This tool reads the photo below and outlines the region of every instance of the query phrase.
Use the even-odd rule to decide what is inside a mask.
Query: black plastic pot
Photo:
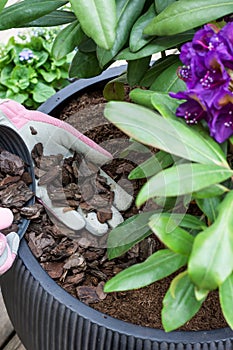
[[[2,148],[12,153],[17,155],[22,159],[24,160],[26,165],[27,165],[27,170],[30,174],[32,178],[33,182],[30,186],[30,187],[34,192],[35,190],[35,186],[33,166],[30,154],[22,138],[12,129],[6,126],[0,125],[0,148]],[[18,232],[17,232],[20,238],[22,238],[28,226],[29,222],[30,221],[26,219],[22,219],[18,224],[19,228]],[[29,206],[30,204],[34,203],[34,198],[27,203]]]
[[[228,328],[208,331],[188,332],[177,331],[169,333],[160,330],[137,326],[113,318],[94,310],[71,296],[54,282],[40,266],[29,249],[27,244],[23,239],[19,253],[19,257],[13,268],[2,277],[2,291],[8,312],[17,333],[28,350],[177,350],[233,350],[233,332]],[[56,117],[56,113],[69,98],[84,92],[88,87],[98,84],[105,84],[107,80],[119,74],[123,68],[118,68],[107,71],[97,78],[85,80],[80,80],[65,88],[41,106],[40,110]]]

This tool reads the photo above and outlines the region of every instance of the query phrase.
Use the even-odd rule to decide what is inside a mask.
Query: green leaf
[[[151,59],[151,56],[150,56],[135,60],[132,60],[128,62],[127,73],[127,79],[130,86],[132,86],[139,85],[141,80],[146,72],[148,70]]]
[[[161,58],[154,62],[154,63],[151,68],[147,71],[140,83],[140,85],[144,86],[149,88],[153,83],[158,76],[167,68],[172,64],[177,61],[179,60],[179,56],[175,54],[172,54]]]
[[[153,37],[144,35],[143,31],[146,26],[156,15],[155,8],[154,4],[152,4],[145,14],[139,17],[133,26],[130,34],[129,45],[130,51],[135,52],[139,50],[147,44],[153,39]]]
[[[48,1],[40,1],[39,7],[37,2],[29,2],[21,1],[23,2],[18,2],[10,6],[4,8],[0,14],[0,30],[4,30],[19,27],[38,18],[42,17],[47,14],[66,4],[68,1],[52,1],[46,0]]]
[[[207,217],[209,221],[209,223],[213,223],[216,220],[218,212],[218,206],[221,202],[222,198],[220,197],[215,197],[211,198],[197,198],[195,201],[198,206]]]
[[[220,196],[225,193],[229,191],[230,190],[226,187],[220,184],[215,184],[211,186],[209,186],[207,187],[202,190],[201,190],[197,192],[193,192],[193,198],[198,199],[202,199],[214,197]]]
[[[111,49],[115,41],[116,17],[116,9],[115,0],[109,0],[108,1],[102,0],[70,0],[71,5],[73,10],[79,21],[84,32],[95,41],[97,45],[107,50]]]
[[[50,83],[57,79],[57,75],[56,71],[50,71],[48,72],[42,69],[39,70],[39,71],[41,75],[46,82]]]
[[[151,90],[166,92],[168,93],[172,91],[173,92],[177,92],[182,91],[186,89],[186,85],[185,82],[178,77],[177,72],[178,67],[181,65],[181,62],[175,62],[166,69],[158,76],[150,87]]]
[[[130,92],[129,96],[132,101],[138,104],[151,109],[154,110],[154,107],[151,100],[154,93],[154,91],[148,90],[144,90],[139,88],[135,88]]]
[[[180,103],[180,101],[169,96],[168,93],[164,92],[158,92],[156,91],[151,97],[151,101],[153,106],[163,117],[170,118],[177,118],[175,114],[176,110],[178,107]]]
[[[179,120],[175,120],[168,118],[164,118],[150,110],[141,106],[130,103],[110,101],[106,106],[104,113],[106,118],[109,120],[131,137],[141,143],[157,148],[186,159],[204,164],[214,164],[229,167],[224,153],[219,145],[212,139],[207,134],[203,135],[199,132],[189,126],[182,124]]]
[[[163,300],[162,319],[163,326],[166,332],[172,331],[178,328],[184,324],[188,321],[197,313],[201,306],[204,300],[198,301],[195,297],[194,285],[187,274],[182,274],[182,277],[177,276],[173,281],[165,296]],[[175,297],[172,291],[173,287],[172,283],[175,283]]]
[[[35,87],[33,91],[33,97],[34,101],[38,102],[39,103],[45,102],[48,98],[52,96],[56,93],[55,89],[50,86],[45,84],[41,82],[38,82]]]
[[[233,299],[233,272],[224,282],[219,288],[219,294],[221,307],[224,317],[226,320],[229,326],[233,329],[233,315],[232,311]]]
[[[156,214],[151,217],[149,222],[149,226],[162,243],[175,253],[188,256],[190,255],[194,239],[194,237],[187,231],[183,229],[178,226],[175,220],[173,220],[172,215],[169,215],[161,213],[160,214]]]
[[[112,259],[119,256],[123,254],[140,241],[144,238],[148,236],[151,232],[149,228],[148,223],[150,216],[154,213],[150,212],[144,212],[146,213],[141,213],[130,218],[112,230],[109,234],[107,242],[108,252],[108,259]]]
[[[125,94],[124,83],[116,79],[114,79],[106,84],[104,88],[103,93],[104,98],[108,101],[115,100],[123,101],[125,97]]]
[[[174,2],[163,11],[148,24],[144,31],[145,34],[152,35],[172,35],[183,32],[190,29],[195,28],[202,25],[231,13],[232,13],[233,0],[226,0],[223,2],[219,2],[219,0],[188,0],[180,0]]]
[[[169,154],[163,151],[159,151],[154,155],[131,171],[128,177],[130,180],[134,179],[138,179],[142,178],[149,177],[156,174],[162,170],[163,169],[173,164],[174,160],[174,158]]]
[[[155,5],[157,13],[160,13],[161,12],[172,3],[177,0],[155,0]]]
[[[195,32],[186,32],[188,33],[183,33],[178,35],[167,37],[161,37],[157,38],[152,41],[147,45],[140,50],[136,52],[131,52],[129,48],[127,48],[123,50],[118,54],[116,53],[122,48],[119,48],[111,58],[112,58],[117,54],[117,55],[114,60],[133,60],[141,58],[152,55],[156,53],[160,53],[162,51],[173,48],[185,42],[192,40],[194,33]]]
[[[0,7],[0,12],[3,10],[8,0],[1,0]]]
[[[137,197],[136,202],[137,206],[140,206],[144,203],[149,199],[157,196],[168,197],[179,196],[187,194],[191,194],[193,191],[197,191],[203,189],[209,185],[221,182],[225,180],[233,175],[233,170],[211,164],[206,164],[186,163],[175,165],[162,171],[150,179],[144,184]]]
[[[132,27],[142,10],[146,0],[136,0],[132,1],[130,0],[121,1],[116,3],[117,9],[117,18],[116,37],[113,45],[110,50],[106,50],[98,47],[97,52],[97,56],[99,60],[100,64],[102,68],[113,59],[124,46],[128,40],[129,34]],[[105,0],[102,1],[106,2]]]
[[[84,36],[84,34],[78,21],[76,21],[72,23],[63,28],[58,34],[55,39],[53,43],[52,50],[52,55],[58,60],[74,50],[76,46],[78,46],[81,42]]]
[[[69,77],[72,78],[91,78],[91,77],[99,75],[101,73],[101,69],[98,62],[95,52],[85,53],[78,51],[75,55],[71,63],[69,70]]]
[[[166,249],[160,250],[153,254],[142,263],[134,265],[121,272],[111,279],[105,284],[104,291],[106,292],[121,291],[140,288],[146,286],[167,276],[178,270],[178,269],[186,264],[186,257],[172,252]]]
[[[233,252],[233,233],[232,229],[233,225],[232,213],[233,207],[233,191],[230,191],[225,197],[219,206],[218,215],[214,223],[202,232],[198,234],[194,241],[193,249],[189,260],[188,269],[190,277],[195,284],[201,289],[213,290],[220,286],[232,272],[233,266],[233,262],[232,258]]]
[[[46,27],[57,26],[67,24],[76,20],[77,18],[74,14],[73,12],[69,11],[59,10],[55,10],[43,16],[28,23],[21,23],[21,25],[18,25],[17,28],[34,27]]]

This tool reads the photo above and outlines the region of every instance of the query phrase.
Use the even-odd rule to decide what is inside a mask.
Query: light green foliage
[[[68,84],[68,69],[71,58],[67,55],[59,59],[55,59],[51,52],[53,41],[57,33],[57,29],[34,29],[20,33],[15,37],[10,38],[7,44],[1,46],[0,51],[0,98],[9,98],[23,104],[28,108],[35,109],[50,97],[58,90],[62,88]]]

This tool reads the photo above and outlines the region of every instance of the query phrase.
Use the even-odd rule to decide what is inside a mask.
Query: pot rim
[[[190,344],[198,342],[199,344],[223,341],[226,340],[233,340],[233,332],[229,327],[220,329],[197,331],[175,331],[166,333],[165,331],[158,329],[140,326],[117,319],[102,313],[94,309],[75,298],[56,283],[45,271],[40,265],[32,253],[25,239],[22,239],[19,251],[19,256],[36,281],[38,281],[43,288],[59,302],[66,305],[66,307],[82,316],[83,318],[88,319],[92,322],[117,332],[138,338],[144,339],[148,339],[152,341],[161,341],[172,342],[175,344],[180,342]],[[58,92],[39,107],[39,111],[49,114],[55,110],[60,104],[91,85],[113,78],[125,71],[126,65],[110,68],[103,72],[100,76],[88,79],[80,79],[72,83],[68,86]]]

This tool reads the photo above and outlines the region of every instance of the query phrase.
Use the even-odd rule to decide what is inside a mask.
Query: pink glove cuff
[[[17,102],[12,100],[5,100],[0,105],[1,112],[2,111],[18,130],[19,130],[26,124],[31,121],[35,121],[53,125],[54,126],[63,129],[74,136],[93,149],[105,155],[111,159],[112,155],[108,152],[98,145],[93,141],[81,133],[73,127],[67,123],[56,118],[54,118],[48,115],[38,111],[32,111],[28,110],[23,106]]]

